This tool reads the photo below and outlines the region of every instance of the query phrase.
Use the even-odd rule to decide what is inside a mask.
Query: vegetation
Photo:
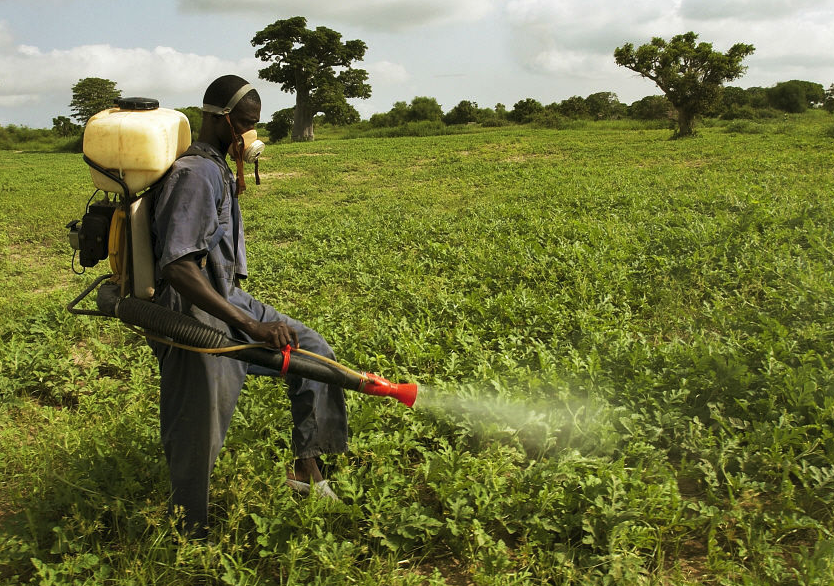
[[[741,43],[734,44],[726,54],[714,51],[711,44],[703,42],[696,44],[698,35],[692,31],[682,35],[676,35],[668,42],[659,37],[635,49],[632,43],[628,43],[616,49],[614,55],[617,64],[632,70],[656,83],[677,111],[678,136],[684,137],[693,135],[695,119],[698,115],[705,114],[719,100],[723,83],[739,78],[747,68],[742,66],[743,59],[754,52],[754,46]]]
[[[241,196],[250,255],[250,291],[326,334],[343,364],[422,384],[414,411],[389,400],[349,394],[350,452],[327,462],[342,504],[297,496],[282,483],[291,454],[289,403],[273,380],[249,379],[211,484],[214,528],[206,544],[178,540],[166,516],[167,476],[158,436],[156,363],[141,338],[112,320],[70,316],[63,307],[105,268],[74,277],[63,224],[80,213],[93,187],[79,155],[0,151],[0,264],[4,275],[0,301],[0,580],[4,584],[537,584],[830,584],[834,579],[834,374],[833,175],[828,172],[831,145],[827,112],[760,121],[761,133],[729,132],[730,122],[711,120],[694,140],[669,142],[667,129],[636,128],[633,121],[581,122],[559,131],[513,126],[448,135],[392,139],[334,140],[343,129],[326,125],[316,142],[269,145],[261,160],[261,183]]]
[[[364,70],[352,68],[353,61],[362,61],[367,47],[362,40],[341,41],[341,34],[325,27],[317,27],[314,32],[306,28],[306,19],[300,16],[284,20],[278,20],[256,34],[250,43],[258,48],[254,56],[271,64],[259,71],[259,78],[280,84],[283,91],[296,93],[294,113],[293,140],[314,140],[313,121],[316,114],[323,113],[329,122],[348,124],[359,121],[358,112],[347,102],[347,98],[368,98],[371,94],[371,87],[365,83],[369,74]]]
[[[76,119],[83,127],[91,117],[103,109],[114,107],[116,102],[121,96],[121,91],[116,88],[117,83],[103,78],[89,77],[78,81],[72,88],[73,96],[70,107],[73,113],[72,117]]]

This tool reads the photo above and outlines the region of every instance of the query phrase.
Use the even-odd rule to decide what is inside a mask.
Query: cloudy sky
[[[613,49],[627,42],[642,44],[654,36],[668,37],[691,30],[722,52],[737,42],[752,43],[757,51],[747,59],[748,73],[733,85],[765,87],[794,78],[830,85],[834,82],[834,0],[234,0],[0,0],[0,123],[51,128],[53,116],[70,115],[71,88],[82,77],[100,77],[113,80],[124,95],[156,97],[164,107],[175,108],[200,104],[205,86],[220,74],[236,73],[256,84],[263,98],[263,118],[294,103],[294,96],[281,92],[278,86],[258,79],[258,70],[266,64],[256,59],[250,41],[255,33],[274,21],[298,15],[307,17],[309,27],[324,26],[341,32],[343,40],[361,39],[369,46],[361,66],[369,72],[373,94],[370,99],[352,101],[364,118],[419,95],[435,97],[446,112],[463,99],[489,108],[500,102],[511,108],[516,101],[532,97],[545,104],[600,91],[614,91],[625,104],[660,91],[650,82],[614,64]]]

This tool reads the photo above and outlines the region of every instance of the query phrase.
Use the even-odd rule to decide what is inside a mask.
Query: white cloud
[[[394,85],[403,83],[409,80],[410,76],[403,65],[386,61],[380,61],[363,65],[359,65],[360,68],[364,68],[369,74],[369,83],[373,85]]]
[[[745,21],[772,20],[810,10],[824,9],[826,4],[831,8],[831,3],[824,0],[682,0],[680,11],[683,17],[697,21],[725,19],[737,19]]]
[[[767,79],[767,85],[805,73],[813,80],[813,72],[831,61],[834,50],[834,0],[680,0],[672,2],[657,0],[589,0],[585,2],[570,2],[547,0],[509,0],[503,10],[514,34],[512,48],[520,65],[528,71],[550,76],[570,76],[578,79],[604,75],[606,71],[610,72],[614,49],[628,41],[640,46],[655,36],[666,38],[692,30],[698,33],[701,41],[712,43],[716,50],[725,51],[738,41],[756,46],[756,53],[746,61],[757,81]],[[756,70],[767,65],[777,65],[776,58],[782,61],[777,68],[770,71]]]
[[[530,71],[547,74],[556,73],[582,76],[592,69],[599,71],[602,63],[613,60],[613,50],[624,43],[636,39],[648,39],[675,25],[678,21],[673,3],[660,3],[656,0],[636,0],[626,3],[616,0],[590,0],[586,2],[555,2],[548,0],[510,0],[505,7],[504,12],[513,34],[513,49],[521,65]]]
[[[365,30],[382,31],[396,31],[421,26],[476,21],[494,10],[494,0],[314,0],[239,0],[233,3],[226,0],[180,0],[179,4],[185,12],[213,12],[248,11],[276,18],[288,18],[295,15],[305,15],[311,21],[333,22],[349,24]]]
[[[35,94],[21,94],[19,95],[14,95],[6,96],[0,95],[0,107],[7,107],[12,108],[38,101],[40,100],[40,96]]]
[[[255,58],[233,62],[216,57],[179,52],[169,47],[157,47],[151,50],[138,48],[126,49],[105,45],[85,45],[66,50],[43,51],[31,45],[20,45],[16,49],[0,53],[0,69],[4,78],[0,88],[0,96],[17,96],[62,90],[67,91],[80,79],[87,77],[100,77],[113,80],[124,93],[139,93],[143,94],[201,92],[212,79],[231,71],[254,77],[259,63]]]

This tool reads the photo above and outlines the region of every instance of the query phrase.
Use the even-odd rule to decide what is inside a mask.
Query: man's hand
[[[283,322],[278,321],[274,322],[255,322],[248,333],[254,340],[264,342],[275,348],[282,348],[289,344],[294,348],[298,348],[298,338],[296,330],[289,326]]]
[[[294,348],[298,348],[298,339],[296,331],[284,322],[272,322],[262,323],[253,319],[238,308],[232,305],[216,291],[212,287],[199,269],[195,255],[188,255],[165,266],[162,270],[163,277],[183,296],[201,309],[247,334],[256,341],[266,343],[276,348],[282,348],[289,344]]]

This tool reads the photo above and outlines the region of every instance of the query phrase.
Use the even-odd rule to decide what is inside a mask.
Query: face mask
[[[253,129],[240,135],[240,139],[243,141],[242,158],[245,163],[253,164],[257,162],[259,156],[265,148],[265,144],[261,141],[257,139],[257,131]],[[235,147],[233,142],[229,149],[229,154],[235,157]]]
[[[232,131],[233,140],[229,147],[228,151],[236,163],[237,172],[236,177],[237,187],[236,196],[240,195],[246,188],[243,170],[244,161],[250,163],[254,163],[256,184],[260,186],[259,167],[259,156],[265,148],[265,144],[261,141],[257,139],[257,133],[255,129],[249,130],[241,135],[237,135],[227,113],[226,120]]]

